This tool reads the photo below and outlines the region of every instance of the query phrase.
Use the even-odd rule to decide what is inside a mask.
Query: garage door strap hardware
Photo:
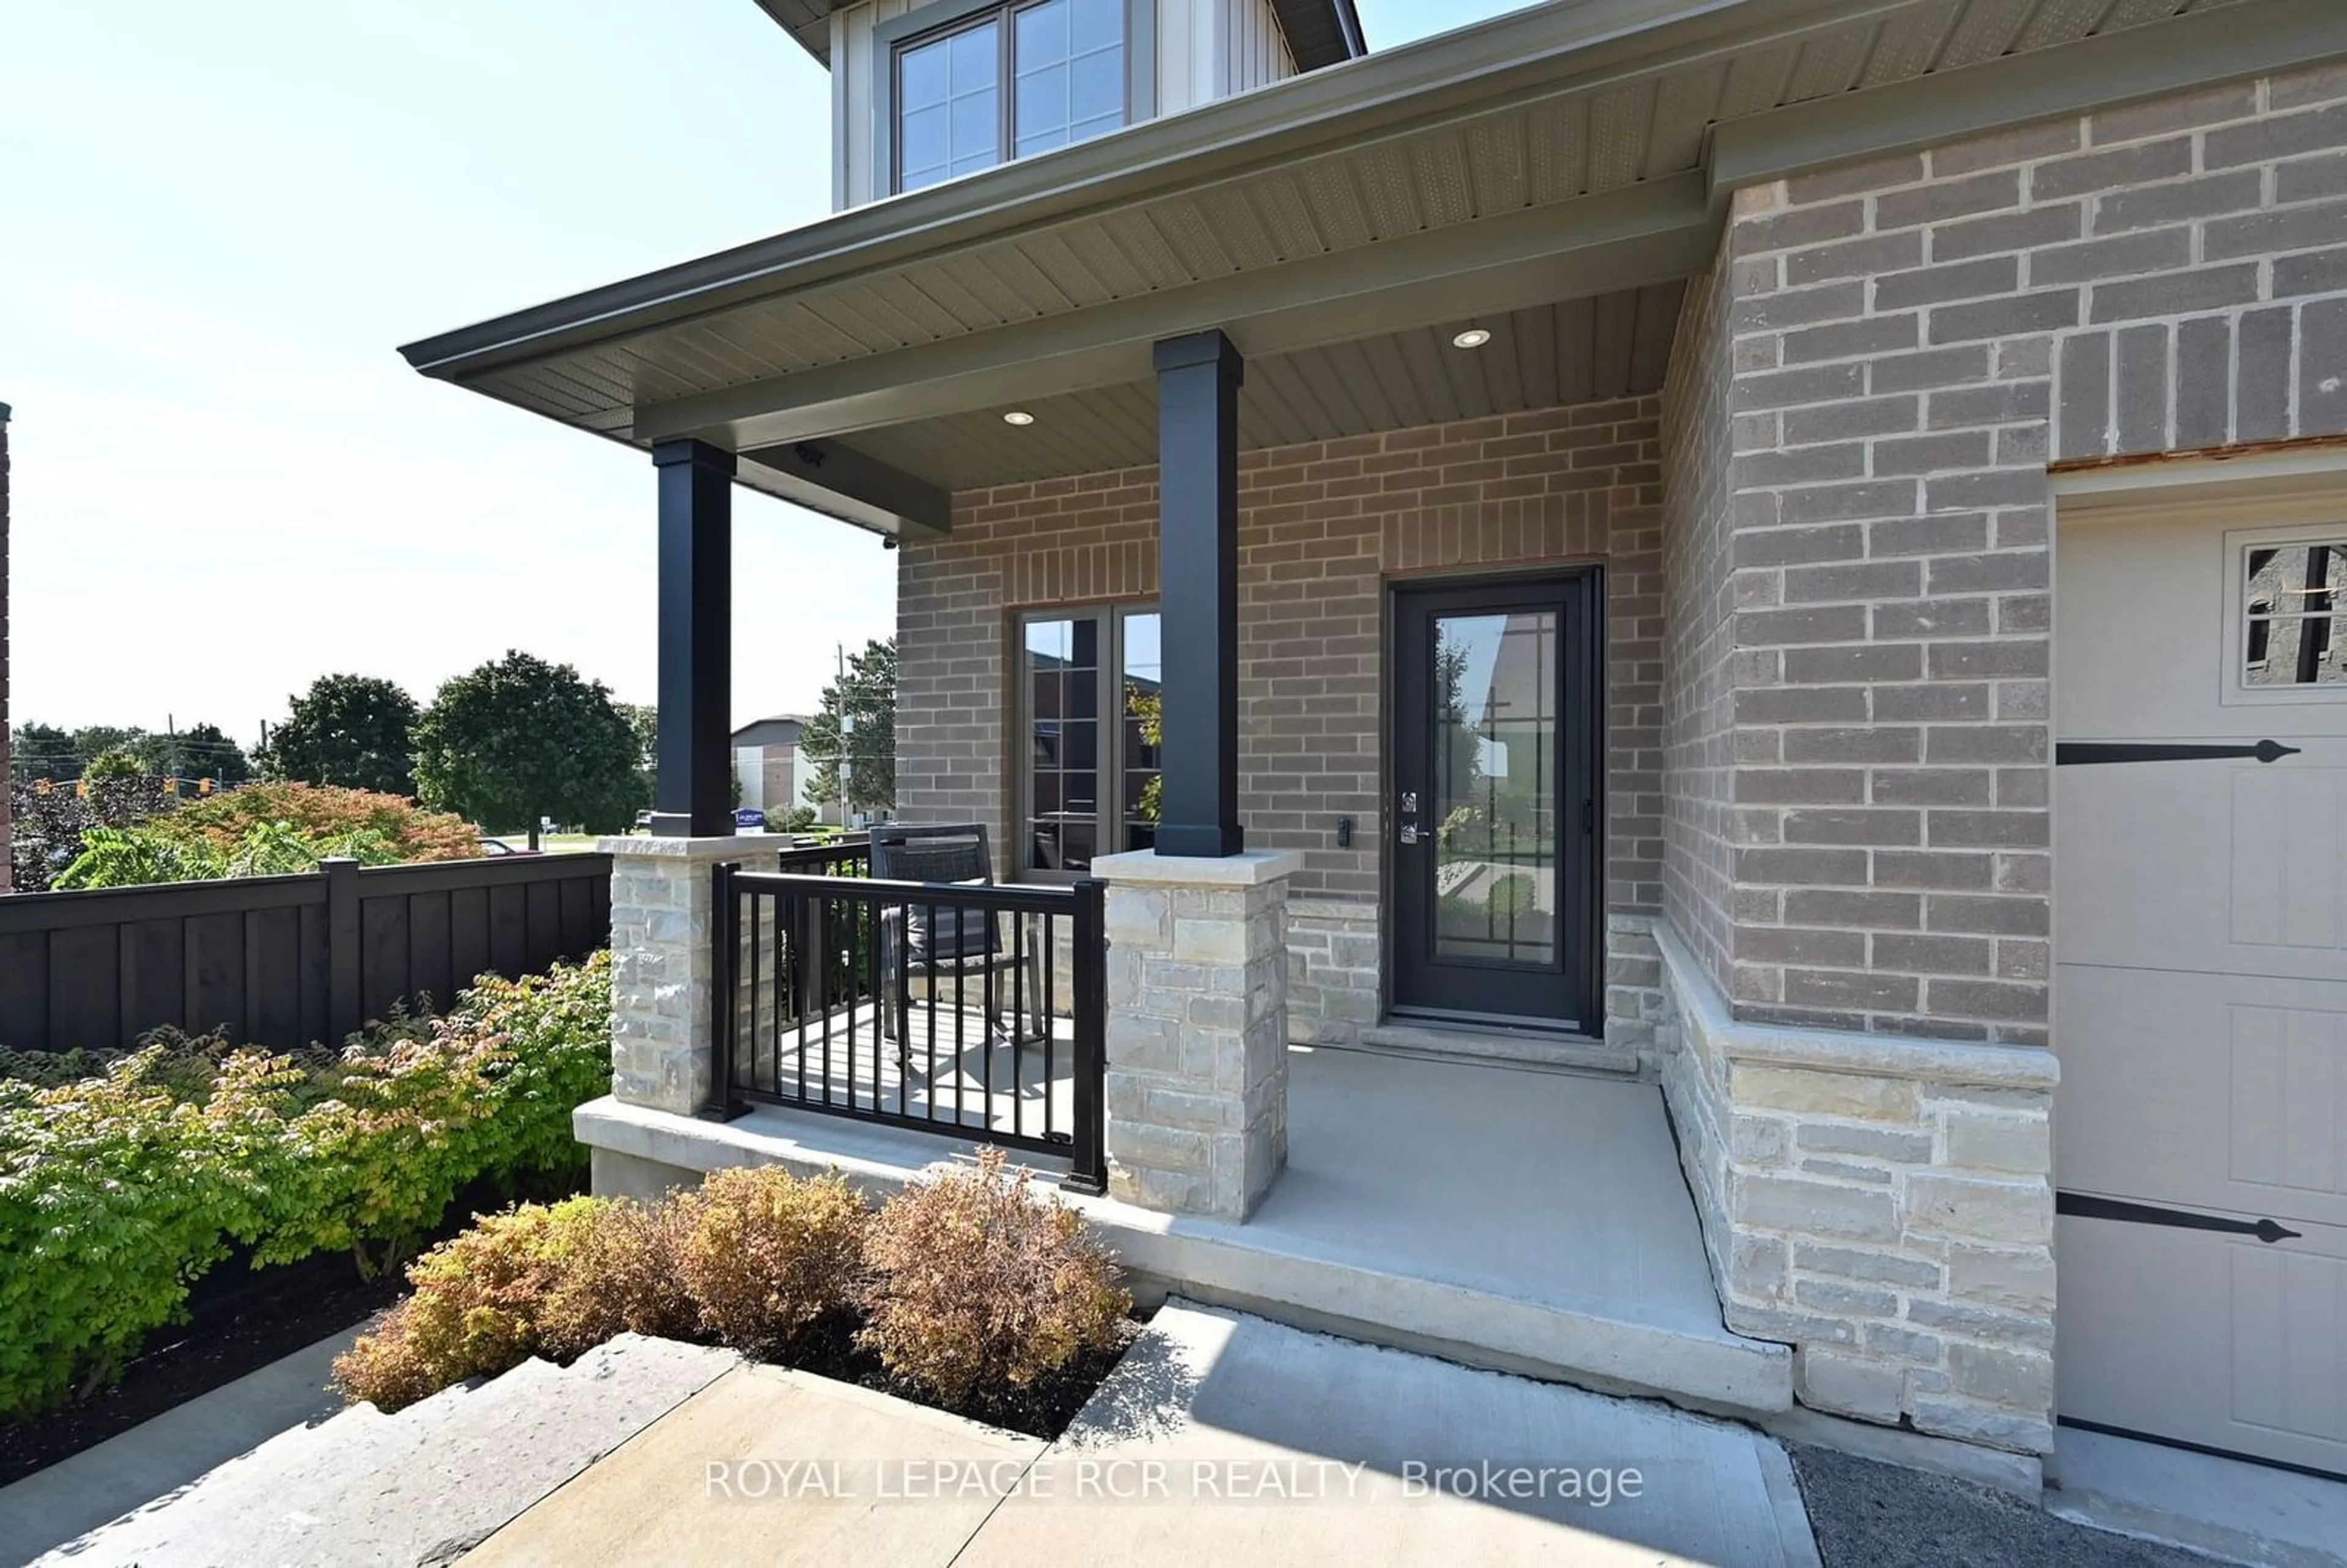
[[[2056,743],[2055,759],[2056,765],[2079,765],[2101,764],[2250,758],[2266,764],[2300,753],[2301,749],[2267,738],[2251,744],[2073,742]]]
[[[2300,1237],[2303,1234],[2288,1229],[2270,1217],[2252,1221],[2066,1192],[2056,1193],[2055,1209],[2059,1214],[2253,1235],[2267,1244]]]

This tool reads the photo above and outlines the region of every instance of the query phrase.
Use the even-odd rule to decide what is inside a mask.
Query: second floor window
[[[966,15],[948,29],[904,44],[897,50],[896,92],[897,190],[908,191],[1011,159],[1059,148],[1122,127],[1127,116],[1123,0],[1038,0],[1034,4],[1009,5]]]

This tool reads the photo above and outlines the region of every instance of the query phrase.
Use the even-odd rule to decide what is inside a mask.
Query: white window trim
[[[2328,513],[2324,520],[2291,526],[2269,526],[2231,529],[2223,533],[2225,602],[2224,634],[2225,659],[2220,703],[2226,706],[2249,707],[2347,700],[2347,682],[2254,686],[2248,682],[2247,559],[2251,549],[2323,544],[2347,546],[2347,505],[2332,500],[2305,503],[2304,508]],[[2347,616],[2347,548],[2339,552],[2340,580],[2332,586],[2338,616]],[[2347,654],[2347,638],[2334,638],[2333,648]],[[2256,508],[2270,517],[2271,507]]]

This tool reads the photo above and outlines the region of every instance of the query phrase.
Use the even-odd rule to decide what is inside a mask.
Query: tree
[[[838,801],[840,794],[838,764],[842,753],[843,715],[852,719],[845,752],[849,764],[847,803],[850,812],[887,809],[894,806],[897,657],[894,641],[873,640],[862,652],[848,655],[845,677],[825,687],[821,712],[808,720],[798,735],[801,754],[814,764],[803,794],[807,801],[820,804]]]
[[[100,783],[138,779],[148,774],[147,766],[134,749],[127,745],[117,745],[102,751],[89,760],[84,771],[84,776],[94,785]]]
[[[618,703],[617,707],[627,721],[637,745],[637,765],[641,782],[640,806],[649,806],[654,802],[657,770],[658,711],[654,704]]]
[[[23,779],[44,779],[67,783],[80,776],[84,762],[75,748],[71,733],[61,727],[29,722],[15,728],[11,751],[11,766],[16,776]]]
[[[200,722],[177,733],[142,733],[128,745],[147,774],[159,777],[210,778],[220,784],[241,784],[251,775],[249,764],[241,748],[215,725]]]
[[[418,716],[415,700],[391,681],[349,674],[333,674],[319,677],[303,695],[289,698],[292,715],[272,733],[258,757],[263,775],[273,780],[334,785],[402,795],[415,794],[412,774],[413,732]]]
[[[106,752],[118,749],[132,750],[133,753],[145,733],[139,728],[106,725],[90,725],[73,731],[72,742],[75,753],[85,766]]]
[[[250,762],[242,748],[216,725],[199,722],[179,735],[177,743],[177,771],[179,776],[200,779],[209,778],[220,784],[231,785],[246,783],[253,776]]]
[[[589,682],[569,665],[552,665],[516,650],[445,684],[415,724],[415,777],[419,795],[427,805],[458,813],[494,831],[527,823],[531,848],[538,848],[540,818],[579,824],[590,831],[619,831],[631,825],[641,792],[641,747],[629,721],[601,682]]]

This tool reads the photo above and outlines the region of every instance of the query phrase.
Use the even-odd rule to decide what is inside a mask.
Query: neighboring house
[[[1643,1076],[1666,1097],[1728,1328],[1795,1347],[1793,1391],[1809,1408],[2034,1456],[2064,1419],[2347,1474],[2347,723],[2329,585],[2347,527],[2347,7],[2321,0],[1561,0],[1366,58],[1344,0],[770,6],[835,77],[835,218],[406,348],[417,369],[650,451],[659,472],[664,712],[723,713],[729,494],[745,484],[890,538],[900,552],[897,805],[907,821],[983,820],[1010,880],[1110,879],[1108,1141],[1117,1196],[1244,1221],[1286,1158],[1286,1067],[1223,1078],[1149,1054],[1160,1039],[1149,887],[1233,909],[1226,1006],[1305,1043],[1412,1038]],[[660,786],[679,866],[725,823],[723,721],[697,729]],[[1163,681],[1162,812],[1138,819],[1134,757],[1096,733],[1123,682]],[[622,1020],[630,1063],[706,1061]],[[631,1066],[630,1105],[694,1108]]]
[[[820,804],[801,800],[801,786],[808,775],[802,764],[798,736],[806,716],[784,714],[757,720],[733,732],[732,742],[735,775],[741,785],[743,805],[780,816],[802,804]],[[837,812],[835,803],[820,820],[835,821]]]

